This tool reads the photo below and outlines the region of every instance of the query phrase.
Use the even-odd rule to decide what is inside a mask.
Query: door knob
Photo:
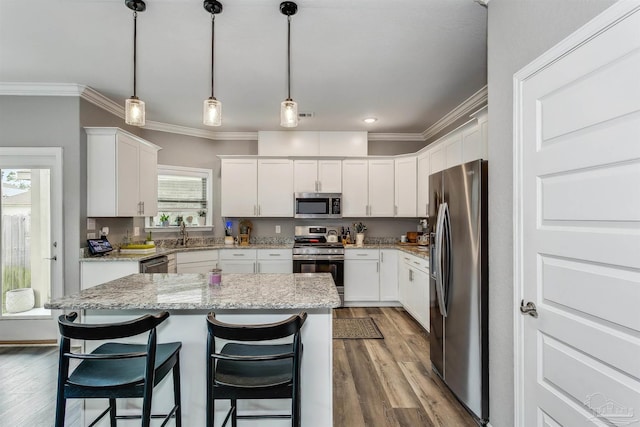
[[[48,258],[46,258],[44,259],[56,261],[57,260],[57,256],[53,255],[55,256]]]
[[[522,314],[528,314],[533,317],[536,318],[538,317],[537,309],[534,303],[533,302],[529,302],[525,305],[523,299],[521,302],[520,310]]]

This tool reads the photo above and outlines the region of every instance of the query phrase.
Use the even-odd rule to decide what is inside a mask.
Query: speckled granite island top
[[[341,304],[331,273],[263,274],[222,274],[221,285],[209,285],[207,275],[201,274],[134,274],[84,290],[79,293],[53,300],[44,305],[49,309],[135,309],[180,310],[239,309],[289,309],[334,308]]]

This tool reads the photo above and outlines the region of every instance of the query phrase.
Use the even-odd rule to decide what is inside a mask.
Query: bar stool
[[[156,327],[170,316],[168,312],[161,312],[155,315],[146,315],[130,321],[112,324],[74,324],[78,314],[74,312],[67,315],[61,315],[58,320],[61,336],[59,354],[59,365],[55,427],[64,427],[66,404],[66,399],[109,398],[109,407],[90,424],[94,425],[109,412],[111,425],[115,427],[118,419],[142,419],[142,427],[149,427],[151,418],[163,418],[163,427],[171,418],[175,418],[176,426],[181,427],[179,352],[183,343],[179,342],[157,344]],[[168,414],[151,415],[151,406],[153,389],[171,370],[173,374],[174,406]],[[71,339],[86,340],[107,340],[131,337],[148,332],[147,344],[129,344],[117,342],[109,342],[101,345],[90,353],[71,353]],[[143,398],[142,415],[116,415],[116,402],[117,398]],[[74,358],[82,361],[69,375],[70,362]]]
[[[207,352],[207,427],[214,427],[215,400],[231,400],[231,408],[227,414],[223,423],[224,427],[231,417],[232,427],[237,427],[237,419],[284,418],[291,418],[292,426],[299,427],[301,423],[300,396],[300,367],[302,352],[300,332],[308,313],[302,312],[280,322],[255,325],[244,325],[224,323],[216,319],[214,313],[210,313],[207,318],[208,331]],[[237,399],[291,399],[291,414],[265,415],[238,415],[237,410]],[[292,342],[287,344],[251,343],[245,342],[269,341],[292,336]],[[223,345],[219,352],[216,351],[216,338],[232,341]]]

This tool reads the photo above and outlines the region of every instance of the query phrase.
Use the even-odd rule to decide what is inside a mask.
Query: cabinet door
[[[344,271],[344,297],[345,301],[379,301],[379,260],[345,260]]]
[[[417,163],[417,217],[423,217],[428,216],[429,187],[430,163],[430,152],[426,152],[418,156]]]
[[[227,260],[221,260],[219,263],[221,269],[223,273],[256,273],[256,265],[255,261],[251,260],[239,260],[235,261]]]
[[[445,157],[443,145],[441,143],[429,152],[431,153],[430,158],[430,162],[431,174],[441,171],[445,169]]]
[[[414,156],[395,159],[395,199],[396,217],[416,217],[417,207],[417,165],[416,167],[417,158]]]
[[[382,249],[380,252],[380,301],[399,301],[398,290],[398,260],[397,251],[393,249]]]
[[[288,274],[293,272],[293,264],[292,260],[281,260],[277,261],[263,260],[259,260],[257,263],[257,273],[284,273]]]
[[[253,159],[221,159],[221,216],[226,217],[257,216],[257,160]]]
[[[369,160],[368,175],[369,203],[369,216],[380,217],[393,217],[395,214],[394,159],[377,159],[375,160]]]
[[[462,163],[464,163],[483,158],[483,145],[482,130],[479,125],[474,125],[474,126],[463,131],[462,136]]]
[[[318,161],[314,160],[294,160],[294,192],[318,192]]]
[[[293,217],[293,206],[294,202],[293,189],[293,161],[286,159],[260,159],[258,162],[258,215],[265,217]]]
[[[154,216],[158,214],[157,199],[158,191],[157,186],[158,182],[157,165],[157,150],[144,144],[139,144],[139,196],[141,204],[141,211],[140,215],[145,216]]]
[[[429,276],[427,272],[415,269],[413,269],[414,273],[412,283],[414,291],[413,295],[415,300],[414,305],[416,319],[428,332],[430,329],[429,306]]]
[[[319,186],[318,191],[326,193],[342,193],[342,161],[338,160],[318,160],[318,180]]]
[[[343,182],[342,193],[342,213],[343,217],[362,217],[367,216],[368,210],[368,160],[357,160],[346,160],[342,161],[342,178]]]
[[[445,168],[449,168],[458,165],[462,163],[462,133],[452,136],[445,144]]]
[[[410,269],[409,265],[405,262],[405,257],[401,255],[398,262],[398,296],[399,300],[403,306],[407,309],[408,301],[408,290],[410,279]]]
[[[139,195],[139,143],[124,135],[118,136],[117,147],[117,182],[117,216],[126,216],[131,217],[139,215],[139,204],[140,200]]]

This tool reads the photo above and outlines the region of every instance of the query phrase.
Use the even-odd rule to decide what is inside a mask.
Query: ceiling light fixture
[[[288,95],[286,100],[281,103],[280,126],[285,127],[296,127],[298,124],[298,112],[297,103],[291,99],[291,82],[290,71],[291,65],[290,50],[290,36],[291,16],[296,14],[297,10],[297,4],[290,1],[285,1],[280,4],[280,9],[281,13],[287,16],[287,77]]]
[[[203,124],[210,126],[221,126],[222,106],[221,102],[216,99],[214,95],[214,63],[215,19],[215,15],[221,13],[223,8],[222,4],[216,0],[204,0],[203,6],[211,15],[211,87],[211,96],[204,101],[203,116]]]
[[[133,51],[133,96],[126,100],[125,105],[125,122],[130,125],[137,126],[145,126],[145,103],[136,96],[136,70],[137,30],[137,13],[146,10],[146,4],[141,0],[125,0],[125,5],[133,11],[134,32]]]
[[[363,121],[368,124],[370,124],[375,123],[378,119],[374,117],[370,117],[363,119]]]

